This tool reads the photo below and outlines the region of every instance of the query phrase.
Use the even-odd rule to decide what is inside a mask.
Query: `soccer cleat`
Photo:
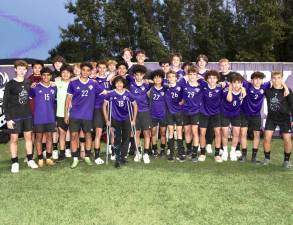
[[[206,151],[208,154],[212,154],[213,152],[211,144],[207,144],[206,147]]]
[[[137,152],[134,158],[135,163],[136,162],[140,162],[142,158],[142,154],[138,152]]]
[[[53,150],[52,153],[52,158],[55,160],[59,159],[58,158],[58,150]]]
[[[61,162],[65,160],[65,155],[60,154],[58,157],[58,158],[57,162]]]
[[[230,150],[230,160],[233,161],[237,161],[236,151],[232,150],[231,152]]]
[[[206,160],[206,155],[200,155],[198,159],[198,161],[203,162]]]
[[[266,159],[266,157],[261,163],[262,165],[267,166],[270,164],[270,159]]]
[[[242,156],[242,152],[239,150],[234,151],[236,152],[236,157],[239,158]]]
[[[150,162],[149,156],[148,153],[144,153],[143,156],[143,160],[145,164],[149,164]]]
[[[46,159],[46,163],[48,166],[52,166],[56,164],[55,163],[53,160],[49,158],[50,159]]]
[[[79,163],[79,160],[78,159],[74,159],[71,165],[71,169],[73,169],[77,167]]]
[[[215,161],[218,163],[222,163],[223,161],[221,156],[215,156]]]
[[[198,159],[197,154],[192,154],[191,157],[192,162],[196,163],[197,161],[198,163]]]
[[[247,159],[246,155],[243,154],[239,159],[239,162],[243,162],[242,163],[247,161]]]
[[[17,162],[13,163],[12,162],[11,169],[11,173],[18,173],[19,171],[19,163]]]
[[[228,151],[226,151],[224,150],[221,156],[223,161],[227,161],[228,159]]]
[[[184,156],[181,152],[177,157],[177,160],[181,162],[184,162],[186,158],[185,155]]]
[[[85,163],[89,166],[92,166],[93,164],[90,158],[91,157],[84,157],[84,159]]]
[[[159,153],[158,155],[158,152],[156,148],[153,152],[153,154],[155,158],[158,157]]]
[[[38,167],[38,166],[35,162],[34,160],[29,160],[27,163],[28,167],[32,168],[33,169],[37,169]]]
[[[160,152],[159,157],[164,157],[165,155],[165,150],[162,149]]]
[[[104,164],[104,162],[99,156],[96,160],[95,158],[95,163],[98,165]]]
[[[71,150],[70,149],[66,149],[65,152],[65,157],[67,158],[71,158],[72,157],[71,154]]]
[[[44,160],[43,159],[39,159],[38,161],[38,165],[41,169],[44,165]]]
[[[290,169],[292,166],[290,162],[291,161],[284,161],[282,165],[285,169]]]

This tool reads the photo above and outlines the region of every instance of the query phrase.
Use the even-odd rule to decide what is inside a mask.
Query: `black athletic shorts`
[[[56,123],[50,123],[46,124],[34,124],[34,125],[33,129],[34,133],[38,133],[51,132],[55,132],[56,130]]]
[[[70,132],[80,132],[78,131],[83,130],[85,132],[92,132],[93,130],[93,125],[92,120],[77,119],[71,118],[69,120],[69,128]]]
[[[64,117],[56,117],[57,123],[57,127],[60,128],[61,128],[65,131],[67,131],[69,126],[64,121]]]
[[[207,116],[203,114],[200,114],[200,122],[199,124],[201,128],[207,128],[209,124],[212,128],[222,127],[221,126],[221,114],[219,113],[220,114],[216,114],[212,116]]]
[[[152,118],[152,128],[157,126],[158,124],[160,128],[161,127],[166,127],[167,126],[166,119],[167,118],[161,119]]]
[[[100,109],[96,108],[94,112],[94,118],[93,122],[94,128],[104,128],[105,124],[105,122],[103,114],[102,109]]]
[[[179,112],[175,114],[168,113],[167,116],[167,125],[171,125],[169,126],[173,125],[182,126],[183,124],[183,116],[182,112]]]
[[[191,115],[183,114],[183,124],[186,125],[199,125],[199,121],[200,115],[199,113]]]
[[[23,119],[13,120],[15,124],[14,125],[14,129],[10,129],[10,133],[19,134],[24,132],[28,132],[33,130],[33,122],[32,118],[25,118],[27,119]]]
[[[136,129],[139,130],[144,131],[142,130],[147,130],[151,128],[152,121],[151,120],[150,114],[147,110],[146,112],[138,112],[136,120]]]
[[[252,129],[254,131],[260,131],[261,127],[261,118],[260,114],[259,116],[249,116],[242,113],[241,116],[241,127],[248,127]]]
[[[280,129],[280,133],[291,133],[291,122],[290,118],[287,118],[279,121],[271,119],[272,118],[268,118],[266,119],[265,130],[268,130],[275,131],[275,130],[278,125]]]
[[[237,127],[241,127],[241,117],[240,115],[236,116],[226,116],[223,114],[221,114],[221,127],[229,127],[230,123],[232,125],[230,126]]]

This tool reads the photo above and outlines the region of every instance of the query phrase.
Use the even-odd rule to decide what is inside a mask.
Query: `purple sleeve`
[[[134,82],[134,77],[133,76],[128,74],[126,77],[126,80],[130,83]]]
[[[249,85],[249,82],[248,81],[244,79],[243,82],[243,87],[247,89]]]
[[[29,94],[30,99],[31,98],[35,97],[35,88],[31,88]]]
[[[127,91],[130,102],[135,102],[135,99],[132,93],[128,92]]]
[[[67,93],[68,94],[73,95],[74,93],[73,82],[70,82],[68,86]]]
[[[96,94],[98,95],[102,92],[104,91],[104,86],[101,84],[100,86],[97,82],[95,85],[96,90]]]
[[[207,86],[207,82],[203,79],[199,79],[197,80],[200,86],[202,87],[206,87]]]
[[[263,89],[265,90],[271,87],[271,82],[267,81],[269,82],[264,82],[263,85]]]
[[[184,87],[186,83],[186,82],[185,78],[180,79],[178,82],[177,82],[180,87]]]

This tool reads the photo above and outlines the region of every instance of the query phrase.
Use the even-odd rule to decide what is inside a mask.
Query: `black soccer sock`
[[[47,159],[51,158],[52,154],[53,153],[50,153],[46,152],[46,157]]]
[[[131,146],[135,146],[135,142],[134,137],[130,137],[130,140]]]
[[[29,161],[33,159],[33,154],[27,154],[27,160]]]
[[[242,155],[246,156],[247,154],[247,150],[248,149],[244,148],[242,150]]]
[[[60,150],[59,154],[61,157],[65,156],[65,150],[61,149]]]
[[[219,156],[220,148],[215,148],[215,157],[218,156]]]
[[[70,141],[66,141],[65,143],[66,149],[70,149]]]
[[[46,143],[42,143],[42,151],[46,151]]]
[[[162,150],[165,150],[166,145],[165,144],[161,144],[160,146]]]
[[[168,148],[170,149],[170,153],[173,154],[174,154],[174,139],[172,138],[171,137],[168,141]]]
[[[95,149],[95,159],[99,158],[100,156],[100,149],[98,148],[99,149],[95,148],[94,151]]]
[[[284,152],[284,161],[289,161],[290,159],[291,152],[289,153]]]
[[[192,146],[191,148],[192,144],[190,143],[186,143],[186,146],[187,150],[191,150]]]
[[[257,148],[253,148],[252,151],[252,157],[256,157],[258,150]]]
[[[80,151],[81,153],[80,148],[81,147],[78,147],[77,152],[78,158],[80,155]]]
[[[77,151],[73,152],[72,150],[72,157],[74,158],[78,158],[79,156],[79,152]]]
[[[38,160],[42,160],[43,158],[43,154],[39,154],[41,155],[38,155]]]
[[[16,158],[11,158],[11,162],[14,163],[18,163],[18,157],[14,157]]]
[[[270,161],[270,152],[264,152],[265,158],[265,159],[269,159]]]
[[[154,151],[157,150],[157,144],[154,144],[153,143],[152,148]]]
[[[205,147],[201,147],[200,150],[201,150],[200,153],[201,155],[205,155],[206,153],[206,148]]]
[[[192,154],[195,155],[197,155],[198,151],[198,146],[193,146],[192,150]]]
[[[240,144],[239,141],[236,147],[236,150],[240,150]]]
[[[86,157],[90,157],[91,153],[91,150],[85,150],[85,155]]]
[[[53,150],[58,150],[58,143],[53,143]]]

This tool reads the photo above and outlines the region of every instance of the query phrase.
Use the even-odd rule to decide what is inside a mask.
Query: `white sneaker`
[[[38,167],[38,166],[34,160],[29,160],[27,163],[28,167],[29,167],[33,169],[37,169]]]
[[[217,156],[216,155],[215,160],[217,163],[222,163],[223,161],[221,157],[222,156]]]
[[[144,153],[143,156],[143,160],[145,164],[149,164],[150,162],[149,155],[146,153]]]
[[[212,154],[213,151],[212,148],[211,144],[207,144],[206,146],[206,150],[208,154]]]
[[[222,156],[221,156],[223,161],[227,161],[228,159],[228,151],[223,150]]]
[[[66,149],[65,152],[65,157],[67,158],[71,158],[71,150],[70,149]]]
[[[46,151],[43,151],[42,154],[43,154],[43,158],[46,158]]]
[[[232,150],[230,152],[230,160],[233,161],[237,161],[236,151]]]
[[[11,173],[18,173],[19,171],[19,163],[16,162],[12,164],[11,167]]]
[[[206,155],[200,155],[198,159],[198,161],[202,162],[206,160]]]
[[[236,150],[236,157],[239,158],[242,156],[242,152],[240,150]]]
[[[112,147],[113,146],[109,145],[108,154],[112,155],[110,154],[112,154]]]
[[[222,148],[221,150],[220,148],[219,155],[222,156],[223,152],[224,152]]]
[[[170,149],[167,149],[166,155],[170,155]]]
[[[135,157],[134,158],[135,163],[136,162],[141,162],[139,161],[143,158],[142,157],[141,153],[136,153]]]
[[[58,158],[58,150],[53,150],[52,154],[52,158],[55,160],[59,159]]]
[[[111,155],[110,158],[111,161],[115,161],[116,160],[116,156],[115,155]]]
[[[104,162],[100,157],[96,159],[95,158],[95,163],[98,165],[104,164]]]

